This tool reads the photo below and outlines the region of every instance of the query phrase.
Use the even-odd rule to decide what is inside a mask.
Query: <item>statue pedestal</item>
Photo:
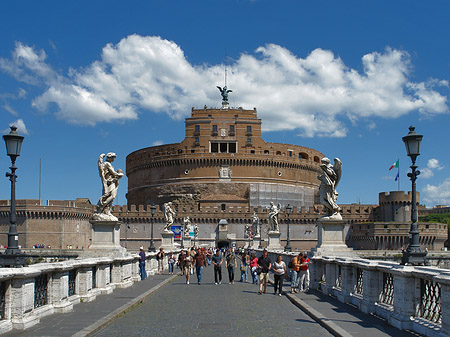
[[[119,221],[95,220],[91,219],[90,221],[92,228],[92,242],[88,249],[90,253],[98,252],[99,255],[111,255],[124,254],[126,251],[126,249],[120,246],[120,225],[123,224]]]
[[[269,231],[268,234],[268,244],[267,249],[270,250],[279,250],[284,248],[281,245],[281,241],[280,236],[281,238],[281,233],[277,231]]]
[[[191,248],[191,239],[188,235],[188,237],[183,237],[183,245],[185,249],[190,248]]]
[[[258,249],[260,241],[260,236],[254,236],[251,242],[251,248],[254,249]]]
[[[160,247],[166,250],[173,250],[175,249],[174,242],[174,233],[171,231],[168,232],[164,231],[162,233],[161,231],[162,243]]]
[[[350,256],[355,255],[354,251],[345,244],[345,231],[346,221],[342,220],[326,219],[317,219],[318,233],[318,242],[316,247],[311,250],[315,256]]]

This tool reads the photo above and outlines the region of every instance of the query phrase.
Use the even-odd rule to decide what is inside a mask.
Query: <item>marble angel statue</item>
[[[342,175],[342,164],[339,158],[335,158],[333,167],[329,159],[325,157],[321,161],[320,166],[322,170],[322,174],[317,176],[321,183],[319,188],[320,196],[320,202],[325,208],[327,212],[323,219],[337,220],[341,220],[342,218],[341,214],[339,213],[341,209],[336,202],[338,196],[337,187]]]

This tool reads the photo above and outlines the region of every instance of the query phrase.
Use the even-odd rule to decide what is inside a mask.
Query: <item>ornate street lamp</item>
[[[419,234],[417,222],[418,218],[417,216],[416,199],[416,180],[420,172],[415,164],[417,156],[420,155],[420,146],[423,136],[415,132],[415,127],[410,126],[408,135],[404,136],[402,139],[406,147],[407,155],[411,158],[412,164],[411,166],[412,172],[407,174],[410,178],[412,182],[412,196],[411,219],[411,225],[409,235],[409,243],[407,249],[403,253],[401,264],[418,265],[427,265],[428,263],[426,258],[427,252],[422,250],[419,244]]]
[[[259,226],[259,242],[258,249],[262,249],[262,223],[260,219],[259,220],[259,216],[257,222],[257,226]],[[255,214],[256,212],[257,214],[258,208],[259,207],[254,207]]]
[[[287,242],[284,251],[289,252],[291,252],[292,249],[290,245],[290,214],[292,213],[293,207],[288,204],[285,209],[288,219],[287,220]]]
[[[183,250],[184,248],[184,226],[182,221],[180,218],[181,226],[181,240],[180,249]]]
[[[151,235],[150,246],[148,247],[148,251],[151,252],[155,252],[156,250],[154,244],[153,228],[154,222],[154,217],[153,219],[156,209],[157,208],[153,205],[150,206],[151,218]]]
[[[11,130],[9,134],[3,136],[6,145],[7,153],[11,160],[12,164],[11,168],[11,173],[7,172],[6,175],[11,180],[11,194],[10,217],[10,225],[8,235],[8,245],[4,254],[0,256],[0,264],[4,266],[14,266],[25,265],[26,261],[25,256],[21,254],[18,244],[18,235],[16,223],[16,212],[15,208],[16,204],[15,195],[15,185],[17,176],[14,172],[18,169],[15,165],[16,158],[20,155],[21,148],[24,137],[19,135],[16,130],[17,130],[17,126],[11,126]]]

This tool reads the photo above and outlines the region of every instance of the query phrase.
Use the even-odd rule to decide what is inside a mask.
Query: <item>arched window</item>
[[[226,210],[226,204],[221,204],[221,210],[224,211]]]

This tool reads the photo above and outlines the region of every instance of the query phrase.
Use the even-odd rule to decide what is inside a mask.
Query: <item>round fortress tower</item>
[[[220,195],[222,206],[228,200],[232,201],[233,207],[243,207],[268,206],[270,201],[287,205],[310,207],[317,203],[319,183],[317,176],[320,169],[319,164],[323,154],[313,149],[296,145],[264,142],[261,137],[261,119],[257,119],[257,111],[238,108],[209,108],[205,106],[202,110],[192,108],[191,117],[186,119],[185,139],[180,143],[149,147],[138,150],[128,155],[126,161],[126,173],[128,177],[128,188],[127,199],[129,205],[138,205],[161,204],[171,200],[179,206],[201,207],[203,202],[211,203],[215,195]]]

